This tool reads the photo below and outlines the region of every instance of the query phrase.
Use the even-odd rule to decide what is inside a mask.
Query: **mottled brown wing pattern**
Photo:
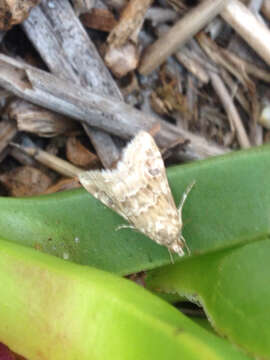
[[[82,184],[92,195],[124,217],[133,226],[161,245],[165,245],[171,250],[178,252],[180,256],[183,255],[183,245],[180,239],[182,225],[181,216],[179,217],[169,186],[163,161],[159,150],[153,138],[146,132],[142,131],[130,142],[124,151],[122,159],[115,170],[93,171],[85,172],[79,175],[80,180]]]

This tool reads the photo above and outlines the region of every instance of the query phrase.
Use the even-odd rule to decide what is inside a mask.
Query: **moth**
[[[79,176],[79,180],[86,190],[108,207],[112,209],[129,222],[129,226],[138,230],[159,244],[167,247],[170,251],[177,253],[180,257],[184,255],[184,246],[188,250],[182,232],[182,209],[188,194],[194,183],[192,183],[184,193],[178,208],[176,206],[167,179],[164,163],[160,152],[152,136],[148,133],[144,131],[140,131],[132,141],[127,146],[123,151],[122,160],[118,162],[117,166],[114,170],[91,171],[82,172]]]

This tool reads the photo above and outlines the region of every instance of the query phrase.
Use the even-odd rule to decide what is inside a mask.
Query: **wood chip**
[[[97,167],[100,163],[98,157],[87,149],[86,147],[81,144],[77,137],[73,136],[69,137],[66,143],[66,155],[68,160],[75,165],[76,165],[83,168],[92,169]]]
[[[79,178],[73,178],[65,179],[67,178],[59,180],[56,184],[55,184],[49,187],[45,192],[45,194],[52,194],[58,192],[74,189],[82,187],[81,186],[81,185],[78,179]]]
[[[109,32],[114,28],[117,23],[112,12],[106,9],[102,9],[94,8],[89,13],[85,13],[80,16],[80,20],[81,20],[84,26],[94,29],[106,32]]]
[[[15,197],[30,196],[40,194],[44,192],[52,184],[52,180],[49,176],[44,173],[39,169],[29,166],[20,166],[4,174],[0,175],[0,181],[4,183],[4,185],[8,188],[10,195]]]
[[[22,23],[27,17],[28,16],[31,9],[38,4],[39,0],[1,0],[0,5],[0,30],[8,30],[14,25]]]
[[[42,137],[54,137],[61,134],[66,134],[79,128],[71,119],[56,113],[47,110],[40,107],[19,99],[16,99],[10,103],[7,109],[7,113],[10,119],[13,119],[17,121],[18,130],[23,131],[29,132],[33,133]]]
[[[136,45],[129,43],[118,48],[112,48],[106,53],[105,57],[105,61],[108,66],[115,76],[119,78],[123,77],[133,70],[137,68],[139,60],[139,56]]]
[[[119,21],[109,35],[107,40],[108,46],[105,57],[105,62],[112,72],[118,77],[122,77],[137,67],[139,59],[136,43],[137,44],[138,35],[142,26],[146,12],[153,0],[130,0],[122,13]]]

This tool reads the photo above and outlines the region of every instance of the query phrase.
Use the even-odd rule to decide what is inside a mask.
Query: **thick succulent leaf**
[[[0,236],[5,239],[36,248],[49,253],[78,263],[85,264],[120,274],[125,274],[169,264],[170,260],[167,249],[156,244],[141,234],[130,229],[115,230],[125,222],[122,218],[96,200],[84,190],[77,190],[46,196],[20,199],[0,198]],[[169,181],[177,204],[186,187],[195,179],[196,183],[189,196],[184,207],[184,235],[193,254],[201,254],[218,249],[226,248],[251,241],[269,234],[270,224],[269,216],[270,210],[270,146],[241,151],[210,159],[168,169]],[[182,260],[175,256],[175,261]]]
[[[270,298],[270,288],[269,284],[270,274],[270,238],[265,238],[230,249],[219,251],[213,253],[192,258],[177,264],[152,271],[148,278],[148,286],[154,289],[158,288],[160,291],[175,292],[190,299],[199,301],[203,306],[211,323],[216,331],[258,358],[265,359],[270,359],[270,314],[269,310]]]
[[[97,269],[74,264],[40,252],[8,242],[0,241],[0,339],[12,350],[30,360],[51,359],[56,360],[123,359],[127,360],[148,359],[162,360],[169,359],[197,360],[248,359],[248,357],[227,342],[192,322],[169,304],[130,281]]]

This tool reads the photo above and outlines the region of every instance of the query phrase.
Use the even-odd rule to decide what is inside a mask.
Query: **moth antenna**
[[[187,250],[188,255],[190,256],[191,254],[191,252],[189,248],[183,235],[182,236],[181,234],[180,239],[184,244],[184,245]]]
[[[182,196],[178,209],[178,213],[181,221],[181,213],[185,202],[189,193],[192,189],[196,182],[195,180],[190,184],[189,184]]]

